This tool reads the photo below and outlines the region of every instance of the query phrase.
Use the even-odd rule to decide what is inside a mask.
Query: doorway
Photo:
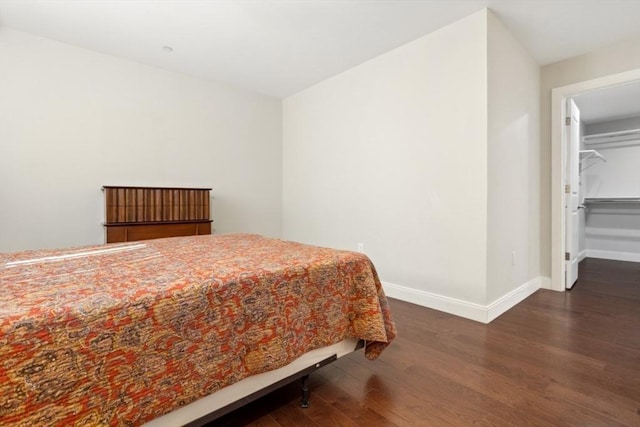
[[[570,130],[565,121],[569,116],[567,105],[571,105],[570,99],[578,100],[583,99],[587,115],[591,117],[595,106],[603,106],[595,102],[587,102],[596,95],[621,88],[625,85],[640,82],[640,69],[553,89],[552,94],[552,211],[551,223],[552,231],[551,290],[564,291],[567,287],[567,268],[571,267],[571,258],[576,258],[566,251],[571,244],[567,242],[567,231],[574,232],[578,224],[568,224],[567,221],[584,215],[584,211],[577,215],[568,214],[567,195],[571,193],[568,185],[570,169],[569,164],[571,159],[568,141],[570,136]],[[579,248],[571,248],[575,255],[580,253]],[[578,196],[577,200],[584,202],[584,196]],[[578,160],[578,168],[585,165]],[[587,207],[582,203],[578,202],[577,206]],[[587,151],[583,144],[583,151]],[[579,151],[573,155],[580,155]],[[603,114],[602,119],[607,119]]]

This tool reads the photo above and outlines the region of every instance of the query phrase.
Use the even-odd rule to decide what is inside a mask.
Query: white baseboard
[[[386,282],[382,282],[385,293],[387,296],[433,309],[477,321],[486,323],[486,316],[485,307],[477,304],[436,294],[420,290]]]
[[[537,277],[527,282],[515,289],[499,298],[487,306],[487,319],[486,323],[490,322],[525,299],[536,291],[541,288],[541,278]]]
[[[484,323],[488,323],[496,318],[532,294],[544,284],[548,287],[544,277],[537,277],[506,294],[486,306],[458,299],[448,297],[387,282],[382,283],[386,295],[390,297],[405,301],[465,318]]]
[[[578,255],[578,262],[580,262],[586,258],[587,256],[587,250],[585,249],[581,251],[580,251]]]
[[[640,262],[640,253],[625,252],[607,251],[602,250],[586,249],[587,257],[592,258],[597,258],[613,260],[625,261],[636,262]]]

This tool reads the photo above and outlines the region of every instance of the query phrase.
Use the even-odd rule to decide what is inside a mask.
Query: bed
[[[0,255],[0,426],[173,425],[198,424],[211,418],[205,416],[262,388],[295,377],[353,350],[358,340],[365,340],[364,355],[374,360],[397,334],[387,302],[373,265],[364,254],[316,247],[249,234],[180,237],[59,250],[42,250]]]

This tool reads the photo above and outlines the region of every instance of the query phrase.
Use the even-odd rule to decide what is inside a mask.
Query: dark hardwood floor
[[[640,263],[587,259],[580,264],[580,278],[573,290],[563,293],[540,290],[488,325],[482,324],[400,301],[390,300],[399,335],[397,339],[376,361],[367,361],[360,351],[315,372],[310,379],[311,405],[308,409],[299,408],[299,383],[287,386],[214,422],[210,426],[412,426],[480,425],[501,426],[640,426]]]

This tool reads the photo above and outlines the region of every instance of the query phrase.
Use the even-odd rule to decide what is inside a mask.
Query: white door
[[[566,249],[565,262],[565,266],[566,288],[570,290],[578,278],[579,226],[579,217],[578,213],[579,199],[579,180],[580,116],[579,110],[572,99],[569,99],[567,109],[571,116],[567,122],[567,151],[566,174],[567,180],[565,188],[565,204],[566,232],[565,245]]]

